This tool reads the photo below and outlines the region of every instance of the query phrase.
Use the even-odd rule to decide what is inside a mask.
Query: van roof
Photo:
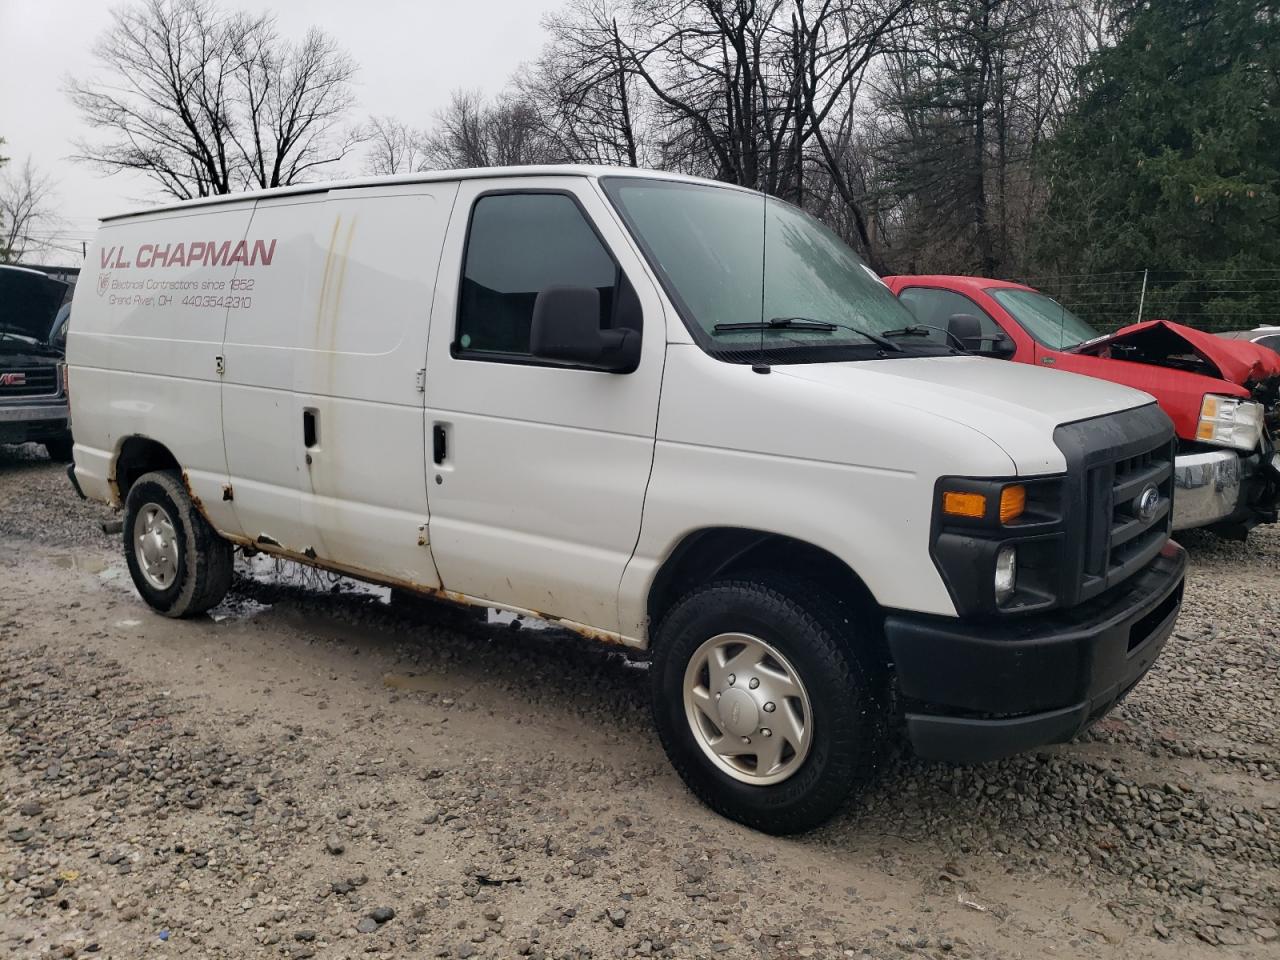
[[[122,212],[101,218],[102,223],[168,211],[248,201],[281,196],[317,193],[366,187],[476,179],[495,179],[537,176],[589,177],[624,176],[698,183],[754,192],[744,188],[704,178],[648,169],[599,165],[529,165],[519,166],[458,169],[375,176],[329,181],[320,181],[270,189],[250,191],[177,201]]]

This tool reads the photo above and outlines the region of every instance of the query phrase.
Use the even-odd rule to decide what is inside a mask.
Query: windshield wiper
[[[810,332],[833,332],[837,330],[846,330],[859,335],[881,347],[901,353],[904,348],[881,336],[850,325],[815,320],[803,317],[775,317],[766,322],[719,323],[714,325],[712,333],[742,332],[780,330],[796,330]]]
[[[948,329],[936,325],[919,323],[907,327],[883,332],[883,336],[888,337],[910,336],[929,337],[929,330],[937,330],[956,343],[958,349],[967,354],[968,350],[960,339]]]

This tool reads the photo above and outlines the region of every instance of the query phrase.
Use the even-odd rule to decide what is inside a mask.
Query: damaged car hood
[[[69,291],[69,285],[49,277],[41,272],[20,267],[4,266],[0,268],[0,346],[7,340],[12,344],[21,338],[24,346],[31,346],[30,341],[44,345],[49,339],[56,316]]]
[[[1226,339],[1186,326],[1163,320],[1153,320],[1132,325],[1107,336],[1084,343],[1071,352],[1081,355],[1123,360],[1182,370],[1246,386],[1280,377],[1280,354],[1247,341]]]

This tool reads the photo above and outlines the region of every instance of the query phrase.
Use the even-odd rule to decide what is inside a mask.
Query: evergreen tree
[[[1145,316],[1171,315],[1212,326],[1240,326],[1276,312],[1275,293],[1268,294],[1263,271],[1280,271],[1280,0],[1126,0],[1119,8],[1119,41],[1096,54],[1082,75],[1083,95],[1055,138],[1050,152],[1051,202],[1041,228],[1040,249],[1043,269],[1072,274],[1100,274],[1156,268]]]

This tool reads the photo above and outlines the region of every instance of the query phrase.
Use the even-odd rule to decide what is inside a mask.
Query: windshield
[[[986,290],[1036,341],[1052,349],[1065,350],[1102,335],[1092,326],[1052,299],[1036,291],[1007,288],[995,288]]]
[[[835,234],[790,204],[739,190],[697,184],[624,177],[604,178],[604,188],[643,248],[694,337],[708,353],[729,361],[748,362],[764,354],[769,362],[802,362],[916,354],[913,344],[885,344],[877,335],[912,325],[914,319],[879,279]]]

